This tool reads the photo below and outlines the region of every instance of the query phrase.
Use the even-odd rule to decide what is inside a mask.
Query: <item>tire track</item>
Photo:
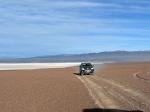
[[[98,85],[94,82],[85,76],[82,77],[78,76],[77,76],[84,84],[88,89],[90,94],[96,102],[100,108],[109,108],[116,109],[120,109],[120,108],[116,103],[115,101],[110,98],[105,90],[99,85]]]
[[[144,81],[150,83],[150,80],[145,78],[141,76],[140,75],[139,71],[138,73],[133,74],[133,78],[134,77],[137,79],[143,80]],[[150,75],[150,72],[149,72],[146,74]]]
[[[105,82],[102,81],[100,82],[104,84],[103,85],[107,86],[107,91],[111,97],[115,98],[114,99],[118,104],[119,105],[121,106],[121,109],[127,109],[131,110],[138,109],[138,107],[133,104],[135,103],[131,100],[131,102],[129,99],[133,99],[132,96],[128,96],[123,92],[125,91],[119,90],[120,89],[113,87],[115,86],[109,85]],[[93,81],[99,83],[100,81],[98,80],[92,79]]]
[[[125,97],[119,92],[110,87],[106,89],[107,93],[118,103],[119,106],[120,104],[121,109],[127,109],[131,110],[135,109],[131,107],[134,107],[130,105],[134,105],[125,98],[127,97]],[[130,107],[129,108],[129,106],[130,106]]]
[[[101,108],[105,108],[104,107],[100,101],[99,101],[97,97],[98,97],[96,93],[94,92],[92,87],[87,83],[85,81],[82,77],[78,76],[77,77],[84,85],[88,90],[89,94],[95,102],[96,105]]]
[[[133,90],[125,87],[111,80],[108,80],[101,77],[95,76],[93,76],[89,77],[89,79],[94,81],[95,82],[101,82],[108,86],[109,90],[110,91],[108,91],[110,95],[114,96],[115,99],[115,96],[119,96],[121,97],[116,97],[117,100],[118,98],[124,100],[122,101],[126,103],[133,109],[141,109],[145,112],[149,112],[150,110],[149,108],[145,107],[146,106],[149,106],[150,105],[150,101],[147,101],[148,98],[138,91]],[[141,106],[142,105],[146,105],[144,106],[142,108]]]

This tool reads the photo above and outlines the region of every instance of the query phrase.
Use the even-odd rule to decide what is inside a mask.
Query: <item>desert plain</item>
[[[79,69],[77,65],[69,67],[69,66],[62,68],[50,68],[18,70],[0,70],[0,111],[3,112],[150,112],[150,62],[138,62],[136,63],[121,63],[99,64],[95,64],[95,74],[91,75],[79,76]]]

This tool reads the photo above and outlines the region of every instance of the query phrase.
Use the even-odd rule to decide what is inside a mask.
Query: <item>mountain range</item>
[[[0,63],[41,63],[58,62],[88,62],[92,61],[93,62],[127,62],[146,61],[150,61],[150,51],[112,51],[110,52],[105,52],[95,53],[79,54],[62,55],[48,56],[40,56],[28,58],[24,58],[8,59],[0,59]]]

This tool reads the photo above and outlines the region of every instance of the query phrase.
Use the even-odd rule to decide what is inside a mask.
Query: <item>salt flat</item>
[[[81,63],[79,62],[75,63],[0,63],[0,70],[28,70],[29,68],[29,70],[33,69],[37,69],[50,68],[64,68],[68,67],[77,66]]]
[[[69,67],[78,66],[82,63],[80,62],[67,62],[65,63],[0,63],[0,70],[26,70],[39,69],[54,68],[64,68]],[[98,64],[102,64],[105,62],[99,62],[95,63],[95,62],[91,64],[96,64],[94,65]],[[108,62],[106,63],[110,63],[112,62]]]

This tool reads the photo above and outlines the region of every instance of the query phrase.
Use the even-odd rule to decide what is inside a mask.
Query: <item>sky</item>
[[[150,50],[150,0],[0,0],[0,58],[32,57],[37,56],[51,55],[66,54],[71,54],[92,53],[106,51],[124,50],[131,51],[146,50]]]

